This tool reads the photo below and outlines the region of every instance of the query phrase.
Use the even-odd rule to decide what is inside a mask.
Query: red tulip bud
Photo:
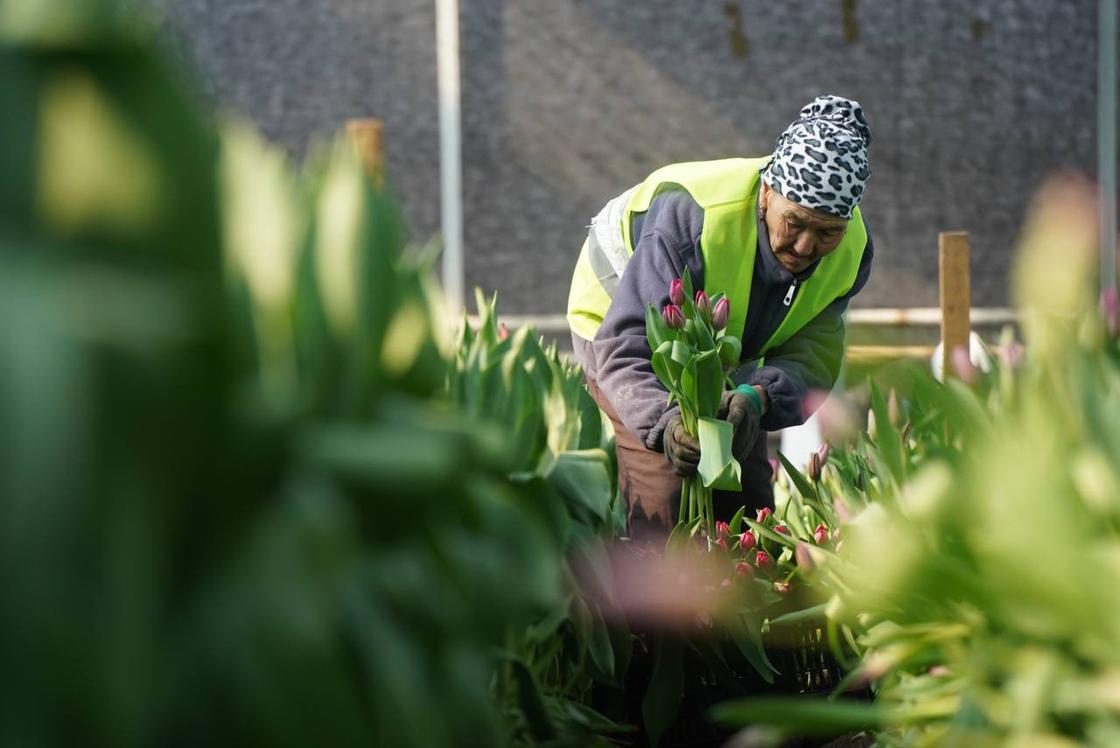
[[[728,543],[726,539],[720,536],[715,542],[716,545],[720,547],[724,550],[728,550]]]
[[[716,534],[719,539],[727,539],[731,537],[730,528],[727,522],[721,521],[716,521]]]
[[[739,546],[741,550],[748,551],[757,546],[757,540],[753,532],[748,530],[739,536]]]
[[[711,322],[713,327],[718,330],[724,328],[727,324],[729,312],[729,300],[725,297],[718,300],[713,307],[711,315]]]
[[[705,321],[711,321],[712,308],[709,298],[703,290],[698,290],[695,294],[694,302],[698,312]]]
[[[750,564],[744,561],[742,561],[737,563],[736,568],[736,575],[742,578],[752,579],[754,575],[754,571]]]
[[[827,529],[823,524],[819,524],[814,531],[813,536],[814,542],[819,545],[823,545],[827,543],[829,539],[829,534]]]
[[[681,279],[677,278],[672,281],[670,285],[669,296],[671,303],[679,307],[685,303],[684,285]]]
[[[772,516],[773,512],[771,508],[765,507],[764,508],[757,510],[756,521],[761,524],[766,524],[767,519]]]
[[[498,326],[497,335],[498,341],[502,342],[508,339],[509,335],[509,331],[507,327],[504,322],[500,322]]]
[[[674,304],[670,304],[663,308],[662,316],[665,323],[670,329],[683,329],[685,322],[684,317],[680,308]]]
[[[760,568],[766,568],[773,565],[773,559],[764,551],[756,551],[755,564]]]
[[[781,524],[778,524],[773,527],[774,531],[782,534],[789,535],[790,533],[787,527]]]

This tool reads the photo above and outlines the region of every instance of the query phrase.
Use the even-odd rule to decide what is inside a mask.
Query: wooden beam
[[[954,376],[951,360],[952,351],[961,346],[969,350],[970,318],[970,246],[967,232],[940,232],[939,237],[939,278],[941,315],[941,338],[943,345],[942,368],[945,377]]]
[[[381,120],[373,118],[365,119],[351,119],[346,121],[345,130],[347,138],[359,156],[367,173],[376,187],[381,188],[383,175],[383,153],[382,124]]]

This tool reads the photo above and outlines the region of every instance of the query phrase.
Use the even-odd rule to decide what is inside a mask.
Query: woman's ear
[[[759,200],[759,209],[761,213],[764,213],[767,208],[769,195],[771,190],[768,185],[763,181],[761,185]]]

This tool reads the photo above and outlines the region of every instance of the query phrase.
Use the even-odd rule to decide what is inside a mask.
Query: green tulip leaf
[[[673,722],[680,707],[683,695],[684,679],[684,661],[681,640],[667,635],[659,635],[654,642],[654,659],[653,672],[642,702],[642,717],[651,745],[656,746],[664,733]]]
[[[730,423],[721,419],[699,418],[697,423],[701,454],[698,472],[706,488],[741,491],[741,467],[732,454],[732,445],[733,429]]]
[[[652,305],[648,305],[646,313],[646,324],[647,338],[651,351],[656,351],[663,343],[674,339],[673,331],[665,323],[659,311]]]
[[[702,417],[711,417],[716,414],[724,388],[724,377],[722,364],[715,350],[709,350],[695,357],[696,394],[697,416]]]
[[[726,335],[720,338],[718,350],[720,359],[723,365],[728,368],[733,368],[738,365],[741,357],[741,340],[733,335]]]

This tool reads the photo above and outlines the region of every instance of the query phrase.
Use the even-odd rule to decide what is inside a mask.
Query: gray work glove
[[[696,473],[700,455],[700,446],[697,437],[687,435],[680,416],[675,414],[669,420],[664,431],[662,440],[665,453],[677,474],[683,477],[687,477]]]
[[[739,462],[745,461],[752,449],[758,437],[760,429],[760,418],[754,406],[746,394],[732,390],[723,391],[717,417],[724,419],[732,424],[733,430],[732,453]]]

